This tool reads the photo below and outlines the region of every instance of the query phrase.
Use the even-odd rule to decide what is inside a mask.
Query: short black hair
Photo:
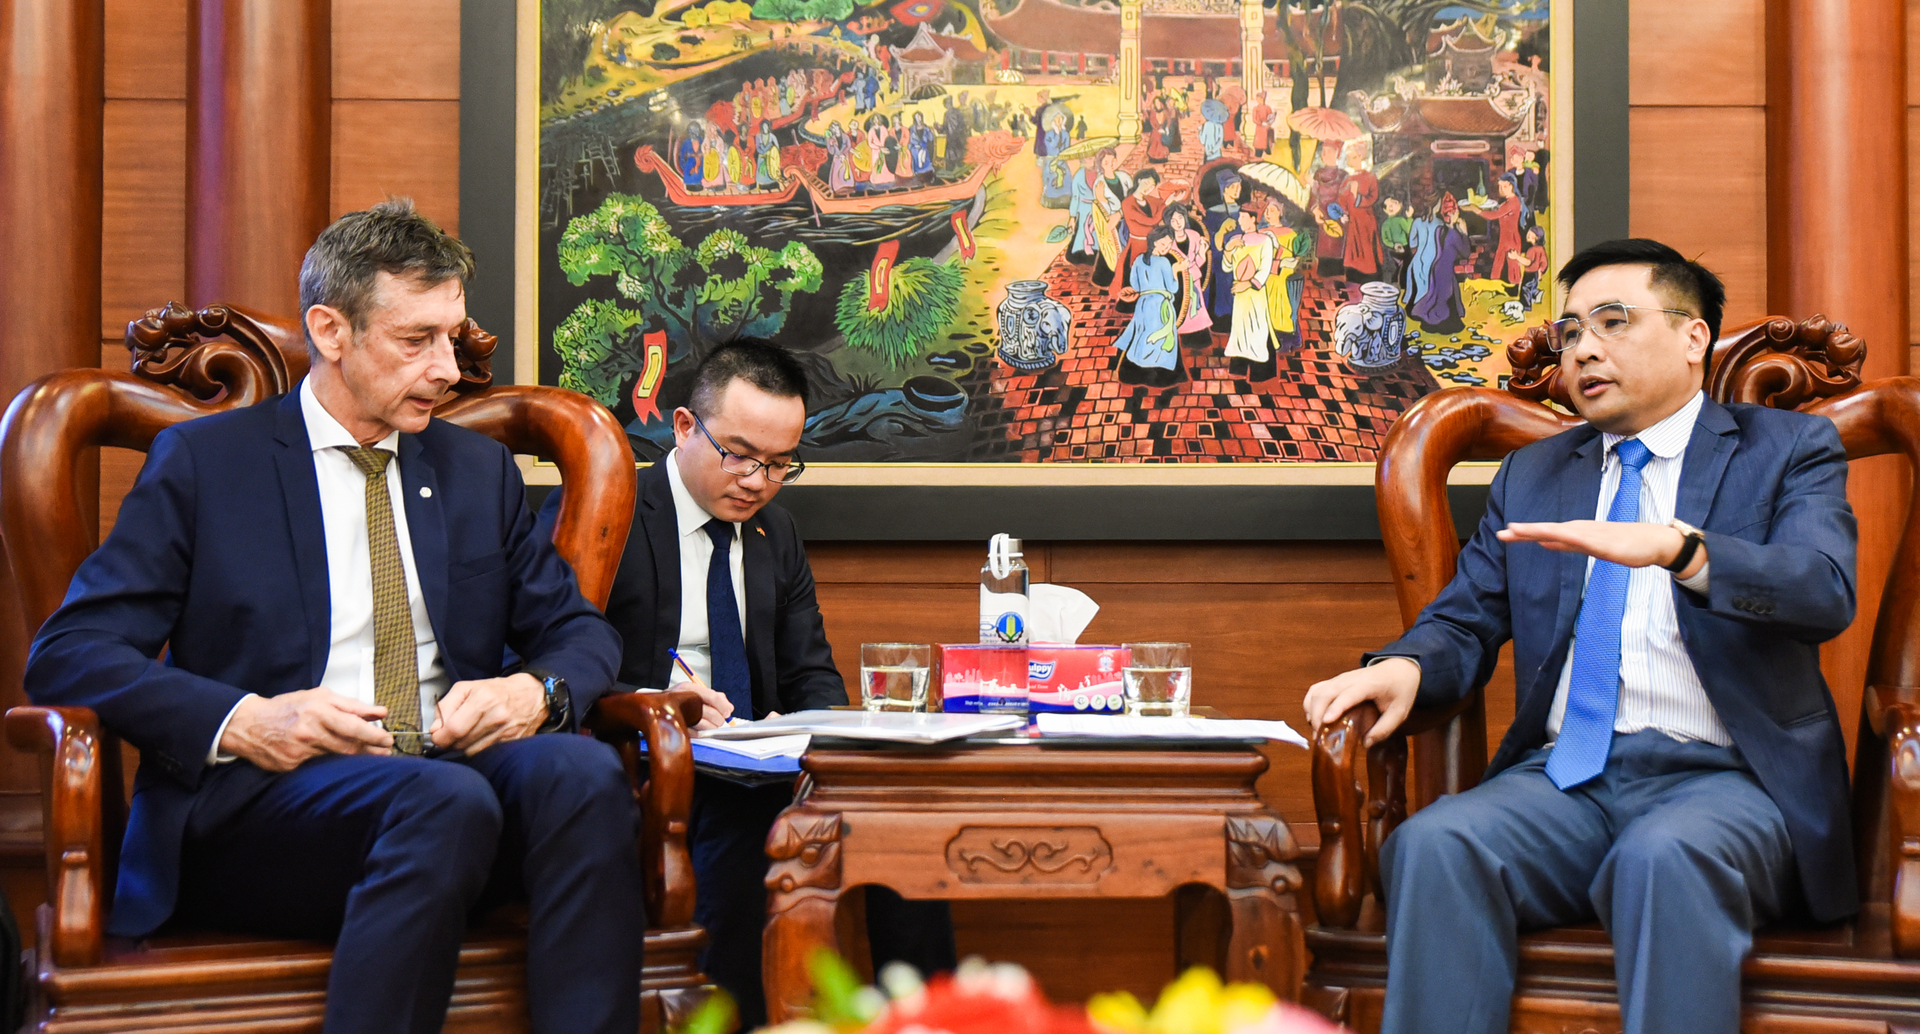
[[[1717,275],[1664,243],[1647,238],[1629,238],[1606,241],[1586,248],[1571,258],[1558,272],[1557,281],[1568,290],[1583,276],[1598,268],[1619,265],[1643,265],[1650,268],[1650,286],[1669,307],[1693,312],[1706,323],[1713,341],[1719,339],[1726,294],[1724,285]]]
[[[704,420],[712,417],[720,404],[725,389],[737,378],[770,395],[781,398],[798,397],[805,407],[808,400],[806,373],[801,364],[787,349],[761,338],[740,337],[716,347],[697,366],[687,407]]]

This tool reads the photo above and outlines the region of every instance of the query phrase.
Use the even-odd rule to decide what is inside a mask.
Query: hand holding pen
[[[672,687],[690,689],[701,697],[703,704],[702,717],[695,727],[696,732],[748,720],[733,717],[733,705],[725,695],[707,686],[692,670],[675,649],[669,649],[669,655],[687,680]]]

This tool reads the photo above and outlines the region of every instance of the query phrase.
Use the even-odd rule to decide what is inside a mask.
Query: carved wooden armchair
[[[1854,824],[1864,909],[1854,921],[1823,929],[1777,927],[1760,931],[1744,971],[1745,1031],[1920,1031],[1920,527],[1908,521],[1877,613],[1853,772]],[[1312,780],[1322,839],[1315,891],[1318,921],[1306,934],[1314,959],[1305,982],[1304,1000],[1361,1032],[1378,1031],[1387,974],[1378,857],[1380,846],[1409,810],[1478,784],[1488,760],[1483,691],[1450,708],[1416,710],[1396,734],[1370,750],[1361,745],[1378,713],[1366,704],[1323,729],[1312,746]],[[1455,574],[1455,551],[1431,546],[1458,540],[1444,487],[1449,469],[1462,460],[1489,460],[1580,423],[1539,403],[1567,402],[1539,327],[1507,349],[1514,373],[1507,391],[1454,387],[1424,398],[1397,422],[1384,445],[1376,485],[1385,544],[1403,618],[1409,625]],[[1920,378],[1898,377],[1860,384],[1864,344],[1819,316],[1800,324],[1776,317],[1727,332],[1716,344],[1707,391],[1716,400],[1805,409],[1834,419],[1850,459],[1899,452],[1920,470]],[[1512,1031],[1619,1031],[1611,944],[1599,924],[1522,935]]]
[[[39,908],[30,1029],[41,1031],[320,1030],[331,950],[325,944],[179,932],[128,944],[103,934],[127,812],[121,741],[85,708],[14,707],[5,716],[8,741],[41,757],[49,902]],[[75,466],[85,450],[100,445],[146,450],[159,431],[183,420],[260,401],[295,388],[308,366],[300,327],[220,305],[192,312],[170,305],[128,325],[133,373],[77,368],[42,377],[13,400],[0,427],[0,527],[18,583],[29,636],[60,605],[74,572],[94,546],[95,531],[81,520]],[[490,385],[494,338],[468,320],[455,341],[462,381],[435,415],[557,463],[569,487],[553,537],[588,599],[604,607],[632,513],[635,483],[630,445],[609,413],[583,396],[547,387]],[[711,986],[696,965],[707,934],[692,922],[694,890],[685,833],[693,783],[687,728],[700,713],[697,698],[681,694],[626,694],[602,700],[587,717],[588,728],[623,752],[645,822],[640,841],[648,912],[642,1012],[645,1029],[658,1029],[696,1004]],[[524,912],[506,909],[475,924],[463,946],[446,1028],[450,1031],[525,1031]],[[652,748],[646,777],[638,766],[638,736]]]

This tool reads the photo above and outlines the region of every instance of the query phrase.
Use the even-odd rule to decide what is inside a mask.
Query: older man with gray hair
[[[621,641],[535,526],[513,458],[501,444],[430,416],[458,379],[452,339],[463,321],[472,254],[402,200],[391,200],[330,225],[308,252],[300,279],[312,369],[296,392],[243,409],[194,420],[160,433],[107,541],[79,568],[66,601],[37,634],[25,682],[36,704],[87,706],[142,753],[109,928],[113,935],[141,938],[169,924],[335,941],[324,1029],[329,1032],[432,1032],[442,1029],[469,912],[498,894],[529,902],[528,999],[536,1031],[626,1033],[636,1031],[644,923],[633,798],[612,748],[572,732],[586,706],[611,687]],[[509,647],[526,665],[502,670]]]

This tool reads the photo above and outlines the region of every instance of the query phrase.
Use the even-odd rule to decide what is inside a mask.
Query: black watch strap
[[[1703,534],[1699,529],[1677,520],[1670,525],[1683,534],[1683,546],[1673,562],[1664,566],[1666,570],[1676,575],[1684,571],[1692,561],[1704,542]]]
[[[527,672],[541,681],[545,695],[547,717],[537,729],[538,733],[557,732],[571,727],[571,697],[569,689],[564,679],[550,672],[528,668]]]

